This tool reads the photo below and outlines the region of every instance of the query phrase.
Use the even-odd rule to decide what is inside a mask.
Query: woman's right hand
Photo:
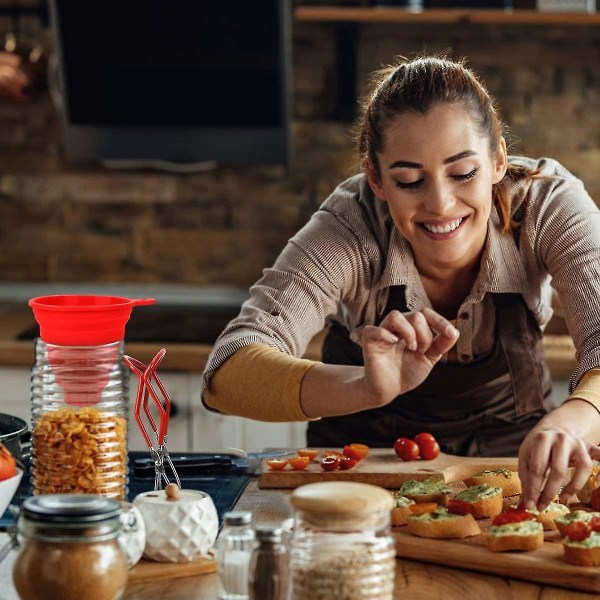
[[[415,388],[426,379],[434,366],[447,351],[456,343],[459,332],[448,320],[430,308],[426,308],[421,311],[402,313],[398,311],[391,311],[378,326],[365,326],[362,330],[361,340],[364,362],[365,390],[374,406],[381,406],[391,402],[394,398]]]

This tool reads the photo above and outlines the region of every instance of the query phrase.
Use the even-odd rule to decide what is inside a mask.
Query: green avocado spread
[[[451,493],[450,489],[446,486],[444,481],[431,478],[429,478],[423,481],[410,480],[403,482],[399,490],[400,495],[423,495],[440,493]]]
[[[396,492],[393,493],[394,501],[394,507],[397,508],[402,508],[416,503],[414,501]]]
[[[600,532],[592,531],[588,537],[583,540],[579,541],[574,541],[567,537],[563,538],[563,544],[574,547],[593,548],[600,546]]]
[[[560,515],[564,515],[570,512],[568,507],[563,504],[552,502],[541,512],[536,509],[527,509],[527,512],[535,516],[548,514],[551,513],[559,513]]]
[[[492,498],[502,493],[501,488],[484,484],[472,486],[458,493],[455,497],[458,500],[466,502],[473,502],[482,499]]]
[[[421,515],[417,515],[409,516],[408,519],[415,521],[431,521],[450,520],[460,518],[460,516],[449,512],[446,507],[438,507],[436,510],[430,513],[425,513]]]
[[[472,475],[472,477],[476,477],[492,475],[502,475],[509,480],[513,475],[513,471],[506,469],[499,469],[497,470],[485,470]]]
[[[589,521],[596,516],[600,516],[600,512],[589,512],[581,510],[577,510],[566,514],[559,517],[554,521],[560,522],[562,524],[569,524],[576,521],[582,521],[586,522]]]
[[[524,521],[496,526],[491,526],[488,531],[490,536],[498,537],[498,536],[521,535],[533,535],[543,531],[543,527],[541,523],[535,520],[527,520]]]

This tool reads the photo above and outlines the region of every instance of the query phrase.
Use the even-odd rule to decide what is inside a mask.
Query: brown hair
[[[463,106],[481,132],[489,138],[490,153],[495,154],[500,140],[506,129],[500,119],[490,94],[472,71],[465,66],[463,61],[454,61],[441,57],[422,57],[410,60],[402,58],[373,74],[372,88],[361,105],[361,114],[357,122],[358,150],[362,166],[368,159],[380,176],[380,167],[376,154],[383,149],[385,128],[394,117],[406,112],[427,113],[437,104],[459,104]],[[508,163],[506,174],[501,181],[493,185],[492,198],[500,216],[502,231],[509,231],[518,224],[511,218],[512,200],[508,187],[508,181],[536,175],[533,171]]]

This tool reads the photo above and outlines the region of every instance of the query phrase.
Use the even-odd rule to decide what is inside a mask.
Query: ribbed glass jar
[[[391,494],[382,488],[367,484],[348,482],[323,482],[303,486],[295,490],[290,500],[295,509],[295,526],[291,541],[290,558],[291,600],[369,600],[392,600],[394,591],[395,559],[395,546],[390,527],[392,500]]]
[[[127,490],[127,425],[129,373],[122,361],[123,341],[99,346],[63,346],[46,343],[39,337],[35,343],[35,362],[31,371],[32,446],[32,481],[34,494],[97,494],[125,501]]]

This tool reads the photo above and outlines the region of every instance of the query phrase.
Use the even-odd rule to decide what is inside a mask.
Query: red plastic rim
[[[125,327],[134,306],[155,304],[155,298],[133,299],[114,296],[86,295],[51,295],[32,298],[28,302],[40,327],[40,336],[44,342],[59,345],[82,346],[93,346],[113,343],[124,338]]]

